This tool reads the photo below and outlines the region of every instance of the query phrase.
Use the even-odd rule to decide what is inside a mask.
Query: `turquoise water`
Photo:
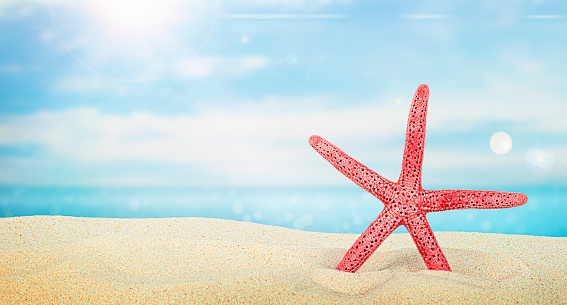
[[[145,218],[152,217],[204,217],[239,220],[319,232],[346,233],[362,233],[383,209],[383,203],[357,187],[321,188],[141,188],[55,187],[15,187],[1,186],[0,191],[0,216],[59,215],[89,217]],[[459,231],[552,236],[567,236],[567,222],[563,221],[567,213],[567,187],[516,187],[496,190],[525,192],[530,199],[526,205],[510,209],[488,210],[464,210],[429,213],[427,217],[434,231]],[[402,226],[395,232],[406,232]]]

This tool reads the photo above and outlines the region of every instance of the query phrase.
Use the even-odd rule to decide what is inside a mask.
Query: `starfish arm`
[[[402,164],[402,168],[398,182],[402,185],[417,187],[421,187],[421,176],[425,137],[426,133],[426,118],[429,93],[429,89],[427,85],[423,84],[415,92],[410,109],[408,120],[403,158]]]
[[[385,190],[389,190],[395,184],[360,163],[326,140],[318,136],[314,135],[310,137],[309,142],[313,148],[331,164],[348,178],[364,189],[372,194],[383,202],[385,202]]]
[[[522,193],[517,193],[493,191],[459,190],[440,190],[436,191],[426,191],[423,212],[433,212],[457,209],[467,209],[471,208],[478,209],[484,209],[507,208],[519,206],[525,204],[528,199],[526,195]]]
[[[388,207],[387,206],[360,236],[347,252],[337,267],[336,270],[355,273],[378,247],[400,224],[401,221],[398,214]]]
[[[448,263],[426,219],[424,214],[415,214],[410,217],[405,224],[406,227],[418,249],[426,265],[429,270],[434,270],[451,271]]]

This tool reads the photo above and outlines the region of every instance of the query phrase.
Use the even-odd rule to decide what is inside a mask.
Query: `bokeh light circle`
[[[295,65],[297,64],[299,59],[297,54],[292,52],[286,55],[286,62],[290,65]]]
[[[529,150],[526,154],[526,164],[531,171],[538,174],[543,174],[549,172],[553,167],[555,163],[555,156],[553,150],[547,147],[534,147]]]
[[[232,208],[233,213],[238,215],[242,214],[244,210],[244,206],[240,203],[237,203],[233,205]]]
[[[501,155],[508,153],[511,149],[513,144],[512,139],[508,133],[504,132],[496,132],[491,136],[490,141],[490,147],[492,151],[496,154]]]

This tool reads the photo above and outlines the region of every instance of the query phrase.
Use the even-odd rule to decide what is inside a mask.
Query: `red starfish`
[[[451,271],[448,263],[438,244],[425,216],[427,212],[472,208],[480,209],[499,208],[507,208],[521,205],[527,203],[527,195],[520,193],[514,193],[491,191],[457,190],[438,190],[434,191],[424,190],[421,186],[421,176],[426,124],[426,117],[429,89],[427,85],[423,84],[417,90],[413,98],[409,114],[401,173],[398,182],[395,183],[386,179],[352,158],[331,143],[320,137],[314,135],[310,137],[309,141],[313,148],[343,174],[361,187],[365,189],[384,203],[384,209],[362,234],[348,251],[336,269],[342,271],[355,273],[385,239],[390,234],[400,225],[404,225],[413,239],[429,270],[440,270]]]

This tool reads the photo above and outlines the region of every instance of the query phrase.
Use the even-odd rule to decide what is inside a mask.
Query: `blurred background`
[[[434,231],[465,231],[557,236],[567,236],[567,107],[567,4],[563,1],[403,1],[305,0],[95,0],[4,0],[0,2],[0,216],[61,215],[96,217],[211,217],[248,221],[313,231],[361,233],[379,213],[384,205],[343,176],[312,149],[307,141],[311,134],[320,135],[386,178],[396,181],[400,171],[406,123],[412,96],[421,83],[430,85],[426,147],[422,180],[424,189],[484,189],[527,193],[528,204],[512,209],[451,211],[427,214]]]

